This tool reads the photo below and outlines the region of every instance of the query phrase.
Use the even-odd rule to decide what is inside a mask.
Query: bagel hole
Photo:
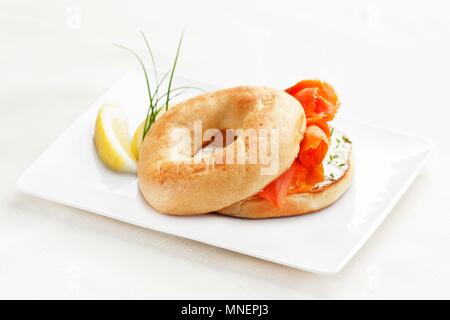
[[[237,140],[238,136],[235,134],[233,129],[224,128],[220,130],[217,129],[217,133],[210,138],[202,141],[202,145],[200,149],[195,153],[197,154],[200,152],[204,152],[208,153],[218,149],[223,149]]]
[[[227,146],[238,139],[237,135],[233,133],[232,139],[228,138],[227,133],[229,136],[230,132],[234,132],[234,130],[225,128],[226,129],[221,129],[220,132],[219,132],[208,140],[203,141],[201,149],[202,148],[203,149],[207,147],[216,147],[223,148]]]

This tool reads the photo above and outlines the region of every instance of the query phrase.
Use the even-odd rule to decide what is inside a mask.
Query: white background
[[[450,222],[449,207],[450,153],[448,149],[450,96],[450,7],[447,1],[202,1],[33,1],[1,0],[0,8],[0,298],[450,298]],[[335,86],[342,100],[341,114],[380,126],[388,127],[432,139],[438,145],[435,152],[416,181],[378,231],[340,274],[330,277],[318,276],[205,245],[132,226],[20,194],[16,191],[15,182],[24,169],[89,105],[118,78],[125,72],[136,67],[136,62],[127,54],[113,47],[111,43],[125,44],[145,52],[138,30],[146,31],[155,49],[158,63],[163,69],[169,67],[180,33],[185,27],[186,35],[178,71],[179,75],[220,85],[258,84],[284,88],[303,78],[322,78]]]

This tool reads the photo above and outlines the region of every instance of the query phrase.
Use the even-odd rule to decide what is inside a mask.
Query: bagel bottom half
[[[329,206],[338,200],[350,187],[354,171],[354,162],[350,153],[349,165],[342,177],[328,185],[316,191],[295,194],[291,194],[287,197],[283,206],[279,208],[275,207],[268,201],[257,196],[252,197],[229,206],[218,211],[218,213],[231,216],[251,219],[270,218],[290,216],[301,215],[315,212]]]

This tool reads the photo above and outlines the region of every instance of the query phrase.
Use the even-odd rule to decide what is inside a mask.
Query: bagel
[[[169,110],[152,126],[141,146],[137,171],[139,182],[139,187],[144,198],[153,208],[164,213],[178,215],[186,215],[203,214],[216,211],[230,206],[254,195],[289,168],[298,155],[300,143],[306,128],[306,117],[303,109],[296,99],[284,91],[263,87],[242,86],[204,94],[180,103]],[[202,132],[211,129],[221,130],[228,129],[259,130],[263,129],[269,132],[276,128],[277,135],[270,133],[268,139],[278,136],[278,150],[271,150],[271,156],[276,156],[277,167],[269,173],[260,174],[265,165],[259,162],[253,163],[224,162],[228,154],[239,149],[244,150],[245,159],[249,158],[251,150],[249,139],[239,136],[231,143],[210,153],[206,153],[196,156],[205,142],[195,138],[195,122],[201,122]]]

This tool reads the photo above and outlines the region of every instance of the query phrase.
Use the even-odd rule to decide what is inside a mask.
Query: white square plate
[[[134,128],[143,118],[146,110],[147,100],[142,74],[130,72],[101,97],[83,114],[28,168],[17,183],[20,189],[35,196],[78,208],[132,224],[191,239],[303,270],[325,274],[333,274],[339,272],[367,240],[381,223],[412,182],[432,150],[433,145],[425,140],[366,125],[358,122],[338,118],[334,125],[352,138],[355,161],[355,175],[353,185],[347,193],[334,204],[318,213],[304,216],[261,220],[238,219],[214,214],[194,217],[175,217],[158,213],[145,203],[138,190],[136,176],[128,174],[117,174],[107,169],[98,159],[93,142],[94,125],[98,109],[103,102],[110,102],[123,106],[129,115],[130,128]],[[196,82],[178,78],[175,82],[179,85],[200,85]],[[206,86],[200,84],[202,88],[211,89]]]

